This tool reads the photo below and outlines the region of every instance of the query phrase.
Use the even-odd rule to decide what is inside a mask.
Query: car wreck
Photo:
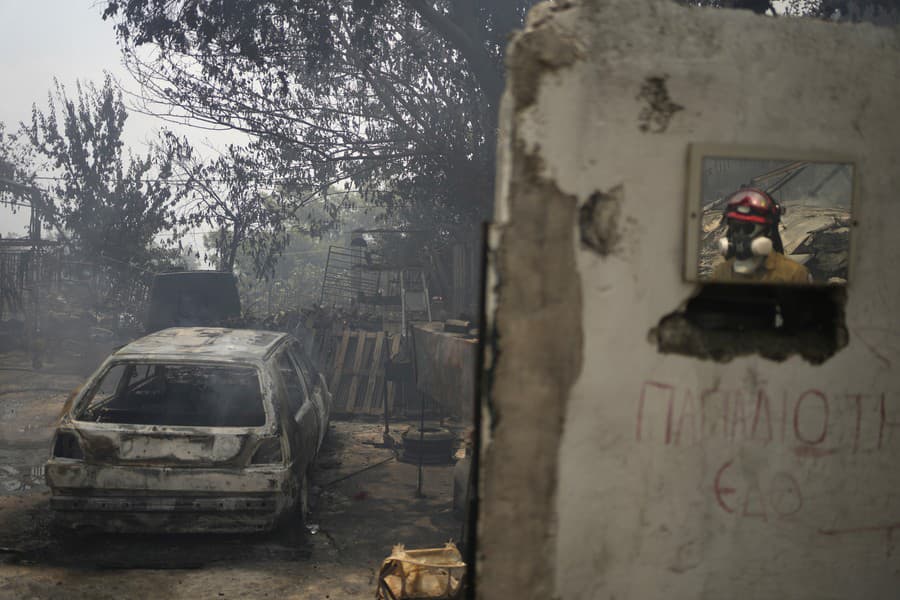
[[[303,518],[307,509],[308,473],[328,428],[331,398],[323,377],[314,369],[298,340],[287,333],[217,328],[169,328],[135,341],[114,352],[66,405],[58,425],[45,471],[56,522],[64,527],[110,531],[148,531],[183,532],[256,531],[272,529],[280,520]]]

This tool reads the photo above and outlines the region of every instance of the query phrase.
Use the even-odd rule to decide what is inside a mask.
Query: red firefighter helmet
[[[781,207],[767,193],[755,188],[742,188],[735,193],[727,200],[724,212],[724,219],[733,220],[772,226],[778,222],[781,212]]]

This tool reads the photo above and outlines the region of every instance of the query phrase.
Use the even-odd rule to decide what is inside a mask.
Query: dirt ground
[[[313,472],[310,525],[316,525],[298,538],[279,531],[267,534],[235,535],[120,535],[60,536],[50,527],[49,492],[43,480],[43,463],[48,457],[55,419],[70,392],[78,387],[96,364],[96,352],[50,364],[35,372],[24,352],[0,353],[0,598],[166,598],[278,598],[351,600],[374,598],[376,571],[395,543],[403,543],[408,548],[434,547],[461,536],[462,519],[452,511],[452,466],[428,466],[424,472],[424,498],[416,498],[417,467],[393,460],[357,474],[358,470],[393,457],[393,451],[382,446],[382,423],[335,420]],[[400,432],[409,424],[395,423]]]

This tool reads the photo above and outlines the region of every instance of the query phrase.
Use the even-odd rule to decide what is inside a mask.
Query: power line
[[[33,206],[30,204],[22,203],[14,201],[8,200],[4,200],[0,199],[0,204],[22,207],[26,208],[30,208]]]
[[[152,183],[163,182],[177,184],[186,184],[191,182],[193,180],[165,178],[144,178],[139,180],[142,183]],[[63,181],[69,179],[69,178],[61,176],[35,176],[33,179],[49,181]],[[220,183],[226,182],[228,180],[220,179],[204,179],[204,181]],[[291,181],[286,178],[280,181]]]
[[[184,185],[196,181],[191,179],[157,178],[144,178],[137,180],[143,183],[156,183],[160,182]],[[60,176],[34,176],[32,179],[48,181],[65,181],[71,178]],[[296,182],[296,179],[288,177],[271,178],[265,183],[272,183],[274,184]],[[360,190],[329,190],[327,194],[339,194],[362,193]],[[228,183],[230,180],[218,178],[204,178],[203,181],[217,183]],[[367,191],[380,192],[389,192],[393,193],[393,190],[379,189],[372,189]],[[36,188],[42,191],[48,191],[44,189]]]
[[[201,230],[197,231],[190,231],[182,233],[170,231],[160,232],[159,231],[158,235],[178,236],[185,235],[190,235],[194,236],[198,235],[215,234],[220,233],[220,230]]]

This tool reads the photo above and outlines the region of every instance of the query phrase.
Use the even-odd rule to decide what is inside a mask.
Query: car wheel
[[[457,436],[447,428],[434,426],[412,426],[401,435],[403,442],[403,453],[400,460],[404,462],[430,464],[448,464],[453,462],[453,448]]]

